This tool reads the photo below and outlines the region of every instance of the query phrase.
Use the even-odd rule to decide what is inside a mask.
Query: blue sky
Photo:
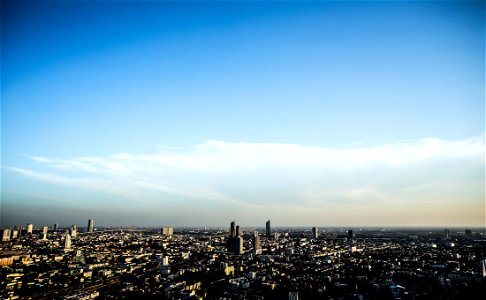
[[[30,222],[40,224],[80,222],[94,216],[98,224],[183,225],[224,225],[234,218],[244,225],[260,225],[270,218],[277,225],[425,225],[484,226],[484,65],[484,3],[476,2],[126,2],[3,2],[2,7],[2,117],[2,226]]]

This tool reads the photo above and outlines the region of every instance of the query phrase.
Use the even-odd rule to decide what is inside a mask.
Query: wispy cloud
[[[158,153],[145,154],[118,153],[102,157],[79,157],[67,159],[32,156],[32,160],[49,169],[42,171],[12,167],[11,170],[31,178],[61,185],[110,193],[134,200],[146,200],[147,193],[166,194],[191,200],[220,202],[237,207],[257,208],[261,209],[273,205],[291,206],[348,205],[368,206],[391,205],[416,205],[421,201],[477,201],[484,181],[484,136],[479,136],[466,139],[451,141],[434,138],[366,147],[342,148],[308,147],[292,144],[256,143],[234,143],[214,140],[188,147],[160,147]]]

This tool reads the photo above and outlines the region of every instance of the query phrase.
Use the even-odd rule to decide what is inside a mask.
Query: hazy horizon
[[[224,226],[234,219],[243,224],[263,224],[268,218],[278,226],[293,226],[450,227],[486,227],[485,183],[485,2],[366,2],[274,2],[52,1],[42,2],[2,1],[1,20],[1,226],[68,224],[83,226],[91,216],[97,225],[178,226]]]

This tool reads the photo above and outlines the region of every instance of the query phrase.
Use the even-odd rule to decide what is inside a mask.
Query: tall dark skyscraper
[[[230,237],[235,237],[236,235],[235,221],[232,221],[230,224]]]
[[[94,221],[93,219],[89,219],[88,221],[87,232],[91,233],[94,232]]]
[[[52,230],[57,231],[58,229],[58,223],[55,223],[54,225],[54,229]]]
[[[228,252],[232,252],[238,254],[242,254],[244,249],[243,248],[243,237],[241,236],[240,227],[238,226],[235,227],[235,222],[233,221],[230,226],[230,234],[228,240]]]
[[[271,225],[270,220],[267,220],[266,225],[266,236],[267,238],[271,238]]]
[[[348,238],[351,239],[355,237],[355,234],[353,230],[348,230]]]
[[[318,231],[317,227],[313,227],[312,230],[312,237],[313,239],[317,239],[318,237]]]

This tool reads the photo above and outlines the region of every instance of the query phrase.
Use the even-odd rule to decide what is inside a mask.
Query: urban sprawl
[[[52,227],[17,226],[0,230],[0,299],[290,299],[482,299],[486,293],[486,235],[483,229],[456,229],[394,228],[388,229],[366,228],[272,228],[269,220],[263,228],[243,228],[232,222],[228,228],[100,228],[94,228],[94,220],[90,219],[87,226],[80,231],[75,225],[63,228],[56,224]]]

